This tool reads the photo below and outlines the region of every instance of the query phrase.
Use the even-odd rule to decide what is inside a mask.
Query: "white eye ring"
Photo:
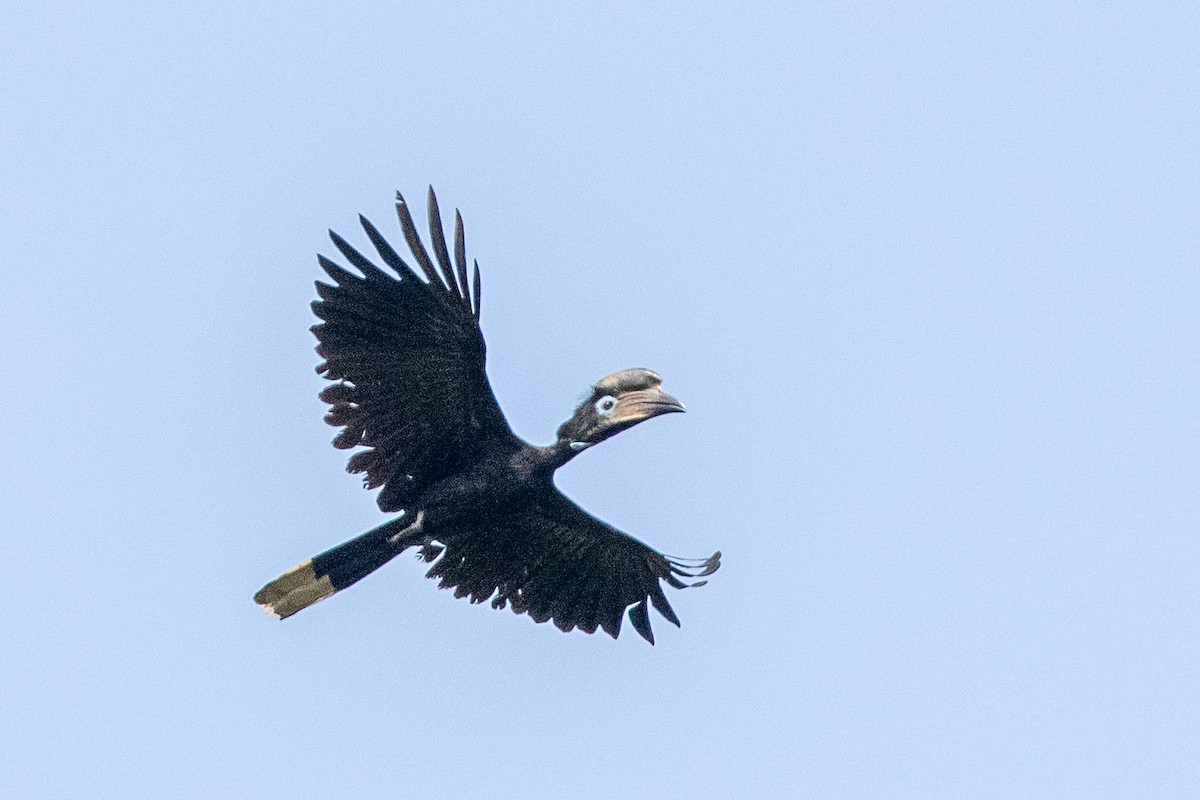
[[[616,398],[610,395],[606,395],[598,400],[594,405],[595,410],[599,415],[604,417],[611,416],[615,409],[617,404]]]

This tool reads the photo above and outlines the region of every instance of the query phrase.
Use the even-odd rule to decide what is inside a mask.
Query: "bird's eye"
[[[610,416],[615,409],[617,402],[615,397],[611,396],[604,396],[597,401],[594,406],[598,414],[602,416]]]

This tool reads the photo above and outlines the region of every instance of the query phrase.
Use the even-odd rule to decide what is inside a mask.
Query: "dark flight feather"
[[[396,208],[404,236],[415,258],[425,274],[430,284],[439,284],[446,289],[450,289],[439,276],[422,242],[414,224],[406,202],[398,191],[396,197]]]
[[[465,284],[460,287],[456,282],[453,267],[451,266],[442,225],[440,212],[433,189],[429,187],[427,205],[431,241],[441,274],[448,284],[448,288],[464,300],[470,300],[465,296],[466,288]]]
[[[382,259],[402,278],[416,279],[416,275],[391,246],[372,223],[364,215],[359,215],[360,224]]]
[[[470,305],[471,299],[468,293],[468,283],[465,248],[465,235],[463,221],[460,213],[456,208],[455,213],[455,259],[459,288],[464,299]]]
[[[474,317],[478,323],[481,313],[481,284],[480,273],[477,260],[473,266],[473,291],[475,303],[474,308]]]

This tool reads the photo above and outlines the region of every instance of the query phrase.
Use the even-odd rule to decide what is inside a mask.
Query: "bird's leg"
[[[399,550],[406,549],[411,546],[421,546],[417,558],[428,563],[434,561],[445,548],[433,544],[434,535],[424,532],[425,510],[417,511],[414,521],[396,533],[388,537],[388,541]]]
[[[388,542],[403,549],[404,548],[413,545],[422,540],[423,534],[423,526],[425,514],[424,509],[417,512],[415,518],[410,524],[388,537]]]

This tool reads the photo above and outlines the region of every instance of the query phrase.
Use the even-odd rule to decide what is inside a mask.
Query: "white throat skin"
[[[579,452],[593,445],[594,444],[590,442],[574,441],[569,444],[572,451]]]

